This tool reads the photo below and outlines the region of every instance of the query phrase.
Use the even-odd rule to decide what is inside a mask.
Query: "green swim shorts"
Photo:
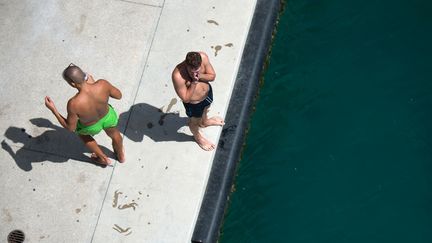
[[[104,129],[109,128],[115,127],[118,123],[118,117],[115,111],[112,107],[113,106],[109,105],[109,110],[107,114],[97,122],[94,124],[87,126],[84,125],[78,120],[77,126],[75,132],[80,135],[92,135],[92,136],[97,134]]]

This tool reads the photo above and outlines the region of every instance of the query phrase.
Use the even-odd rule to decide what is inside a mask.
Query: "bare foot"
[[[116,155],[118,160],[120,163],[124,163],[125,161],[125,154],[124,149],[123,147],[120,153],[119,153],[116,151],[114,151]]]
[[[90,157],[92,161],[94,161],[95,162],[106,166],[107,165],[111,165],[111,162],[109,158],[106,158],[104,161],[104,159],[99,157],[94,153],[92,153]]]
[[[199,133],[196,137],[195,135],[195,139],[197,143],[202,149],[206,151],[210,151],[214,149],[215,149],[215,145],[205,138],[200,134]]]
[[[202,124],[200,124],[200,127],[215,126],[223,126],[225,123],[223,119],[221,117],[215,116],[216,117],[212,117],[208,119],[207,120],[202,122]]]

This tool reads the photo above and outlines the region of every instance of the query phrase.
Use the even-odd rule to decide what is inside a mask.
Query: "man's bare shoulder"
[[[69,100],[67,104],[67,108],[69,112],[74,111],[75,111],[81,102],[82,98],[80,94],[81,93],[79,93],[75,94],[73,97],[72,96]]]
[[[174,69],[172,73],[172,77],[173,81],[176,81],[180,79],[181,80],[183,80],[182,74],[181,74],[184,68],[183,62],[179,64],[174,68]]]
[[[202,59],[202,63],[205,67],[206,66],[210,64],[210,61],[208,55],[204,52],[200,51],[199,53],[200,53]]]
[[[99,89],[101,89],[106,90],[111,88],[112,84],[108,81],[104,79],[99,79],[96,81],[92,84],[91,84],[94,88]]]
[[[173,72],[173,73],[177,73],[181,72],[181,70],[185,68],[184,63],[185,62],[180,62],[182,63],[177,64],[174,69]]]
[[[104,79],[98,79],[94,84],[102,85],[106,86],[107,85],[111,85],[110,82]]]
[[[206,59],[204,60],[208,60],[208,56],[205,52],[201,51],[197,52],[200,53],[201,56],[203,60]]]

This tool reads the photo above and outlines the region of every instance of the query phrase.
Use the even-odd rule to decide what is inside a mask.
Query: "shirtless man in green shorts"
[[[69,85],[78,90],[78,93],[69,100],[67,106],[67,119],[60,114],[51,98],[47,96],[45,98],[45,104],[52,112],[62,126],[70,131],[77,133],[82,140],[92,153],[91,158],[98,163],[105,165],[111,164],[110,159],[105,155],[92,136],[96,135],[103,129],[112,140],[112,145],[120,163],[124,163],[125,159],[122,137],[116,126],[118,122],[118,117],[115,111],[108,103],[109,98],[121,99],[123,93],[107,81],[102,79],[95,81],[92,76],[84,72],[77,66],[71,64],[63,71],[63,78],[67,81]]]
[[[207,113],[210,106],[213,101],[213,96],[212,87],[209,82],[214,81],[216,75],[207,55],[203,52],[188,52],[185,60],[176,66],[172,73],[172,79],[175,90],[178,95],[183,102],[187,115],[190,119],[188,124],[196,142],[201,148],[207,151],[212,151],[215,147],[215,145],[204,137],[199,130],[200,127],[215,126],[221,126],[225,124],[223,119],[217,116],[208,118]]]

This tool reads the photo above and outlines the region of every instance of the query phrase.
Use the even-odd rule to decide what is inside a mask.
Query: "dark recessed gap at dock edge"
[[[248,130],[250,118],[254,108],[255,101],[257,100],[259,87],[264,83],[263,76],[268,65],[271,52],[271,45],[276,32],[276,28],[278,21],[278,17],[284,9],[285,1],[275,0],[257,0],[256,6],[244,49],[241,61],[226,116],[225,120],[226,124],[223,129],[220,137],[218,147],[214,159],[206,190],[191,241],[192,243],[205,242],[203,243],[217,242],[224,216],[228,203],[228,199],[231,192],[238,162],[240,160]]]

